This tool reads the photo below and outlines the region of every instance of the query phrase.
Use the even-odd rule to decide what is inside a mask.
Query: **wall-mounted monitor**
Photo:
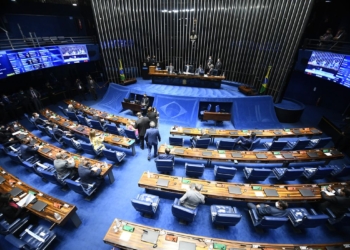
[[[32,48],[28,48],[17,50],[12,50],[0,51],[0,79],[17,74],[25,73],[30,71],[53,67],[68,64],[75,63],[88,62],[89,60],[88,52],[86,46],[81,44],[76,44],[72,45],[67,45],[53,46]]]
[[[313,51],[311,55],[304,73],[311,75],[337,83],[350,88],[350,55],[339,54],[328,52],[317,51]]]

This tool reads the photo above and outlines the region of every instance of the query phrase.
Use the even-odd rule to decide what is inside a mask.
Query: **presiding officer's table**
[[[22,141],[26,138],[29,137],[34,140],[36,145],[40,145],[38,152],[41,156],[50,160],[53,161],[56,159],[56,154],[59,153],[63,154],[67,156],[66,158],[72,157],[75,161],[75,167],[78,168],[80,163],[81,158],[85,158],[91,165],[91,166],[95,165],[102,165],[100,176],[103,177],[108,176],[111,184],[114,182],[114,175],[112,170],[113,166],[112,164],[109,164],[92,159],[84,157],[80,155],[69,152],[62,149],[54,146],[38,138],[27,130],[19,123],[15,123],[11,125],[12,132],[21,131],[21,133],[15,135],[17,138]]]
[[[152,78],[152,83],[155,84],[171,85],[182,86],[196,87],[213,88],[217,88],[217,89],[221,88],[221,81],[226,79],[224,76],[202,76],[191,74],[170,74],[165,70],[155,70],[155,66],[149,66],[149,74]]]
[[[178,250],[180,242],[186,242],[195,244],[197,250],[202,249],[214,249],[214,245],[220,244],[225,246],[225,248],[216,248],[219,249],[275,249],[284,250],[307,249],[314,249],[325,250],[330,248],[328,247],[339,247],[340,250],[346,243],[316,244],[305,244],[301,245],[291,244],[250,243],[252,242],[233,241],[225,239],[212,238],[195,235],[181,233],[173,231],[161,229],[134,223],[132,222],[115,219],[109,228],[103,240],[107,244],[122,249],[136,249],[149,250],[153,249],[168,250]],[[143,234],[152,232],[159,233],[158,237],[155,242],[151,243],[141,240]],[[125,231],[123,229],[124,225],[134,229],[133,232]]]
[[[145,191],[153,190],[160,192],[183,195],[188,190],[191,183],[200,184],[203,186],[201,192],[205,197],[217,200],[230,200],[250,202],[264,202],[280,200],[285,200],[291,202],[318,201],[321,200],[321,187],[329,184],[295,184],[287,185],[281,184],[275,185],[247,184],[226,182],[212,181],[182,177],[172,176],[160,174],[144,172],[141,177],[138,183],[138,186],[147,190]],[[263,190],[272,189],[277,190],[278,196],[267,196]],[[298,189],[309,189],[315,196],[303,196]],[[337,187],[341,187],[350,186],[346,181],[341,183],[332,183],[332,186]],[[156,185],[159,179],[165,180],[169,181],[167,186]],[[233,189],[235,189],[235,193],[231,193]],[[230,194],[229,189],[232,189]]]
[[[316,149],[292,151],[241,151],[219,150],[214,150],[195,148],[187,148],[178,146],[160,145],[158,152],[164,154],[166,147],[170,148],[171,150],[170,154],[174,155],[177,157],[197,159],[202,160],[206,160],[208,167],[212,161],[222,161],[233,162],[235,161],[247,163],[282,163],[285,167],[289,165],[289,163],[301,162],[324,161],[327,165],[331,160],[344,158],[342,153],[333,148],[328,149]]]
[[[20,189],[25,193],[27,193],[30,191],[36,193],[36,199],[47,204],[43,211],[38,211],[32,208],[34,204],[29,204],[25,207],[30,213],[34,214],[39,217],[49,221],[53,223],[52,228],[56,225],[63,225],[70,219],[74,224],[77,228],[81,224],[81,220],[76,213],[77,207],[73,205],[53,197],[41,192],[41,191],[34,188],[20,180],[6,171],[0,167],[0,176],[4,178],[4,181],[0,185],[0,191],[3,193],[7,193],[16,187]],[[59,214],[61,218],[59,220],[55,218],[54,213]]]
[[[138,104],[134,102],[121,102],[122,104],[123,109],[126,110],[128,109],[133,111],[134,112],[142,112],[142,108],[141,104]]]

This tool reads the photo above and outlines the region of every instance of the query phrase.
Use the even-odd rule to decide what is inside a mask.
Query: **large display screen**
[[[68,64],[75,63],[88,62],[89,60],[88,52],[86,46],[87,45],[76,44],[78,45],[71,45],[51,46],[45,47],[29,48],[18,50],[14,50],[0,51],[0,79],[17,74],[29,72],[35,70]]]
[[[331,81],[338,83],[346,87],[350,88],[350,56],[341,54],[337,54],[328,52],[313,51],[306,68],[305,73]]]

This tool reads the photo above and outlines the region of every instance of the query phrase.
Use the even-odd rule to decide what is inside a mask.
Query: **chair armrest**
[[[326,213],[331,217],[333,218],[331,219],[336,219],[336,217],[332,211],[328,208],[326,208]]]
[[[249,210],[251,214],[252,218],[253,216],[254,221],[259,221],[260,219],[256,211],[257,210],[252,209],[250,210]]]
[[[15,237],[14,235],[10,234],[5,237],[5,238],[9,243],[18,249],[24,249],[24,247],[26,244],[25,242]]]
[[[317,215],[317,213],[314,209],[310,209],[310,214],[313,215]]]

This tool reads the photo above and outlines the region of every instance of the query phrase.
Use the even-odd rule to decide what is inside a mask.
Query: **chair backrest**
[[[187,208],[181,205],[180,206],[180,202],[178,198],[175,198],[174,202],[172,206],[172,214],[177,218],[188,222],[192,222],[197,214],[198,208],[194,209],[195,210]]]
[[[137,138],[134,131],[126,129],[124,129],[124,131],[126,135],[128,138],[135,139],[136,141]]]
[[[116,135],[120,135],[118,128],[114,123],[108,123],[104,126],[106,126],[108,132]]]
[[[287,141],[273,141],[269,148],[267,148],[267,150],[272,151],[278,151],[283,150],[284,146],[285,147],[287,143]]]
[[[318,141],[312,148],[322,148],[324,147],[332,140],[331,137],[327,137],[323,138],[320,138]]]
[[[205,167],[204,164],[193,164],[185,163],[186,173],[187,175],[196,176],[201,176],[204,172]]]
[[[345,165],[340,167],[338,166],[334,166],[334,171],[332,171],[332,176],[338,176],[342,177],[350,175],[350,166]]]
[[[90,123],[92,127],[98,130],[104,131],[102,130],[104,130],[100,122],[95,120],[90,120]]]
[[[209,112],[211,110],[211,106],[213,105],[209,104],[208,103],[207,111]]]
[[[37,124],[37,127],[41,132],[46,134],[47,133],[44,126],[43,126],[39,124]]]
[[[299,139],[295,144],[290,150],[300,150],[304,149],[309,145],[310,141],[310,139]]]
[[[323,166],[325,167],[319,166],[312,177],[312,179],[321,179],[326,177],[329,176],[334,169],[330,166]]]
[[[220,107],[221,106],[217,105],[215,107],[215,112],[220,112]]]
[[[90,154],[95,155],[96,155],[96,153],[91,143],[87,143],[83,141],[80,142],[80,143],[83,151]]]
[[[216,166],[215,164],[214,169],[216,169],[216,177],[221,178],[219,177],[223,178],[230,179],[234,177],[237,171],[237,169],[233,167],[220,166]]]
[[[174,161],[171,159],[160,159],[156,158],[155,161],[157,170],[160,172],[169,172],[173,170],[174,166]]]
[[[237,140],[235,139],[231,140],[221,140],[217,142],[217,149],[222,150],[233,150],[234,146],[235,147]]]
[[[255,150],[253,149],[256,148],[259,144],[261,140],[261,138],[258,138],[254,140],[248,150],[249,151]]]
[[[69,179],[68,180],[67,178],[66,183],[70,189],[77,193],[84,195],[85,195],[85,194],[84,190],[83,190],[80,182],[77,182],[73,180]]]
[[[170,136],[169,139],[169,143],[170,145],[179,146],[183,146],[184,142],[184,138],[180,137],[178,137]]]
[[[79,114],[75,116],[77,117],[79,123],[83,125],[84,125],[88,126],[87,121],[86,123],[85,117]]]
[[[73,144],[71,140],[72,139],[65,136],[62,136],[62,142],[66,145],[70,147],[73,147],[74,148]]]
[[[235,225],[241,220],[242,216],[241,214],[237,213],[217,213],[213,222],[217,224],[230,226],[234,226]]]
[[[25,241],[25,245],[23,249],[35,249],[39,250],[44,249],[48,249],[48,247],[51,243],[56,237],[56,234],[48,228],[42,225],[39,225],[35,228],[33,228],[33,225],[29,225],[26,229],[30,230],[31,231],[36,235],[45,235],[44,240],[43,242],[27,232],[27,230],[25,230],[20,234],[20,238],[24,243]],[[7,235],[10,236],[14,236],[12,235]]]
[[[260,221],[260,223],[258,225],[265,228],[275,229],[284,225],[288,220],[288,218],[286,217],[280,217],[268,216],[264,216]]]
[[[209,145],[211,140],[210,138],[200,138],[195,141],[194,142],[194,147],[199,148],[208,148]]]
[[[318,214],[316,215],[309,215],[305,216],[302,220],[302,223],[298,225],[298,227],[305,228],[314,228],[320,226],[325,223],[328,219],[329,218],[327,215],[323,214]]]
[[[152,202],[145,201],[134,199],[131,200],[132,205],[135,209],[136,210],[143,213],[153,214],[154,213],[152,205]]]
[[[64,116],[68,117],[67,112],[62,106],[58,106],[61,111],[62,112]]]
[[[247,179],[252,180],[258,180],[262,181],[266,179],[270,174],[271,173],[271,169],[266,169],[254,168],[250,173],[250,174]]]
[[[24,113],[24,115],[29,122],[34,125],[35,125],[34,122],[33,118],[29,117],[28,114]]]
[[[70,120],[74,121],[78,121],[79,123],[79,121],[75,113],[73,112],[67,111],[67,116],[68,116]]]
[[[284,173],[278,176],[278,178],[279,180],[290,181],[294,180],[298,178],[303,174],[304,170],[305,169],[299,168],[295,169],[293,168],[286,168],[288,169],[284,169]],[[275,174],[276,170],[276,169],[274,169],[273,171]]]
[[[54,172],[46,171],[47,170],[42,170],[41,173],[42,177],[52,183],[60,186],[65,186],[66,184],[64,180],[59,180]]]
[[[21,164],[22,162],[22,160],[19,156],[17,152],[9,151],[7,154],[13,161]]]

